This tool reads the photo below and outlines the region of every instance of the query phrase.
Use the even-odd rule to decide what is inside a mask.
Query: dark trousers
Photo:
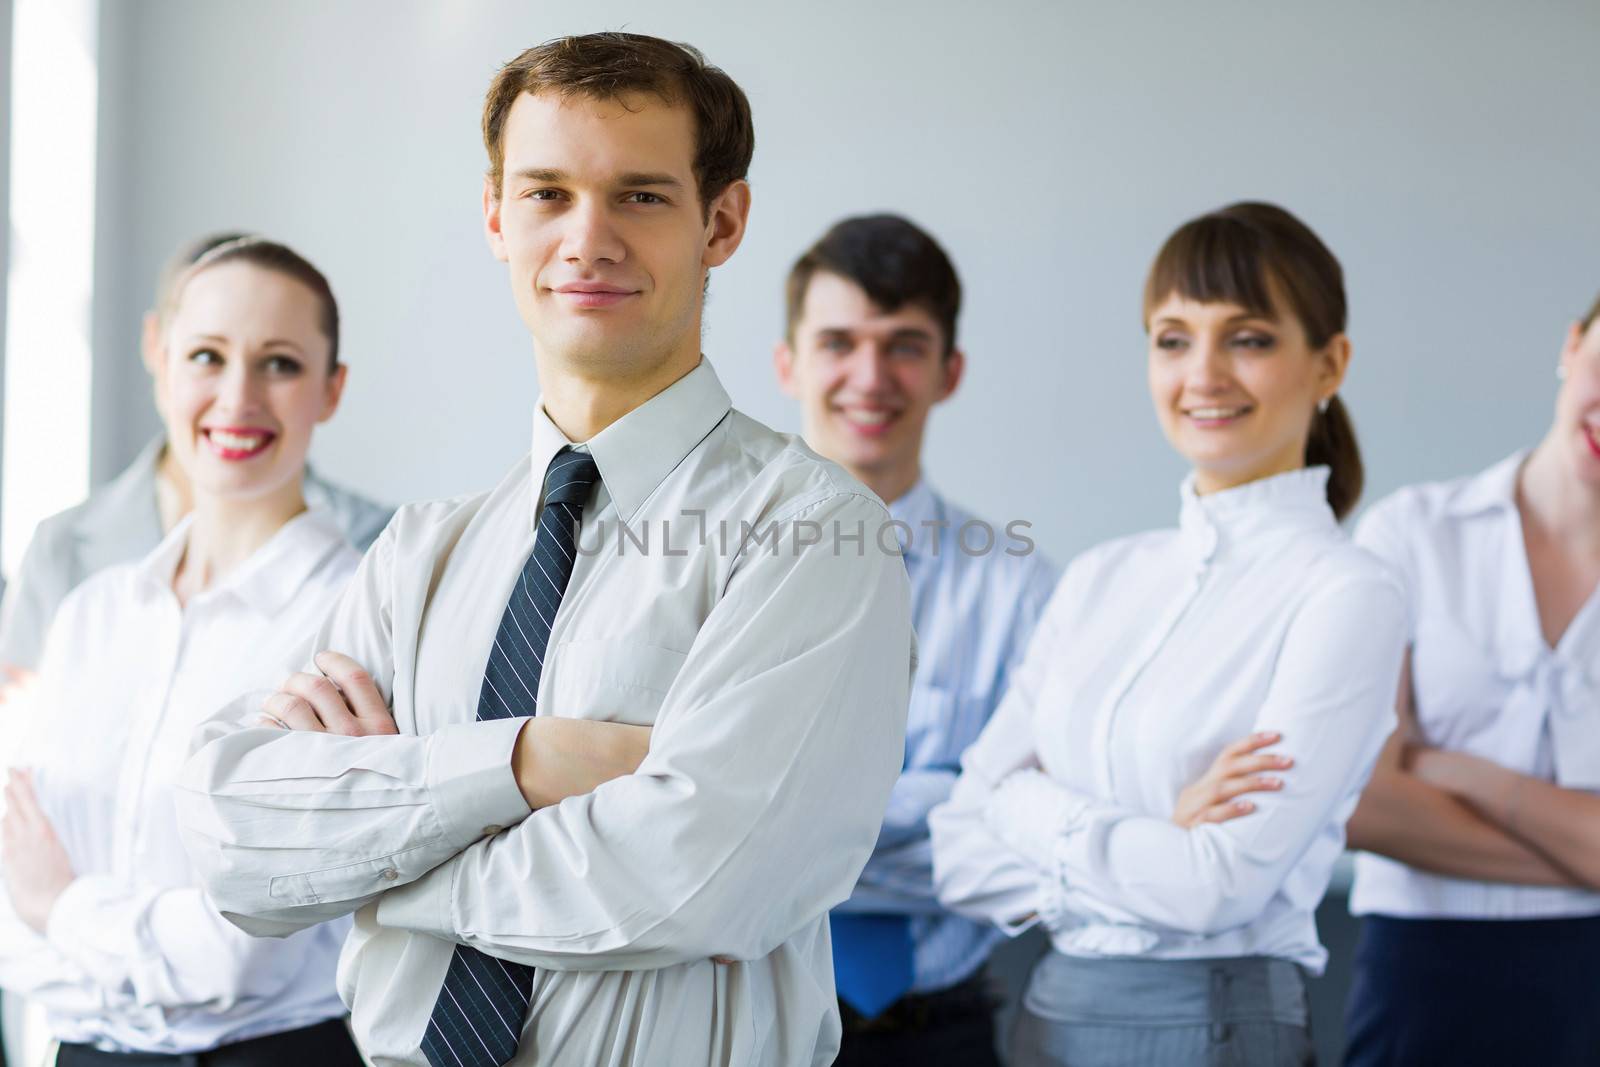
[[[307,1027],[251,1039],[204,1052],[185,1054],[104,1052],[87,1045],[62,1044],[55,1067],[290,1067],[362,1067],[363,1062],[342,1019],[333,1019]]]
[[[867,1021],[841,1002],[841,1015],[844,1028],[841,1049],[833,1067],[1001,1067],[996,1053],[993,1023],[994,1000],[988,994],[979,975],[946,990],[924,995],[913,994],[901,999],[876,1018]]]
[[[1592,1067],[1600,1062],[1600,918],[1524,920],[1425,920],[1367,916],[1363,921],[1346,1015],[1346,1067],[1406,1067],[1444,1063],[1453,1067],[1499,1067],[1527,1064],[1542,1067]]]

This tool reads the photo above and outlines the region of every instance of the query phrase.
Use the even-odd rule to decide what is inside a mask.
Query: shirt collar
[[[924,523],[937,522],[944,511],[939,496],[922,477],[910,489],[888,505],[891,519],[904,524],[909,528],[909,537],[905,530],[897,530],[904,554],[917,555],[932,543],[931,539],[940,536],[941,532],[937,527],[924,526]],[[944,531],[946,541],[955,535],[951,532]]]
[[[194,599],[199,600],[230,594],[261,615],[271,618],[288,605],[303,585],[332,554],[346,547],[343,535],[333,518],[321,509],[309,509],[285,523],[273,536],[236,568]],[[136,576],[148,590],[170,592],[176,568],[187,547],[195,518],[192,512],[184,517],[153,551],[135,565]]]
[[[1516,509],[1515,494],[1518,475],[1528,455],[1527,450],[1520,450],[1468,480],[1446,503],[1448,513],[1457,517],[1469,517],[1498,509]]]
[[[1197,493],[1194,473],[1186,477],[1181,487],[1180,529],[1183,543],[1203,559],[1210,559],[1222,543],[1237,544],[1263,532],[1336,527],[1338,523],[1325,497],[1329,468],[1319,465],[1274,475],[1203,496]]]
[[[667,476],[731,410],[731,401],[708,360],[703,356],[695,368],[586,442],[620,520],[628,522]],[[549,463],[561,448],[572,444],[548,416],[540,402],[535,412],[532,456],[535,508]]]

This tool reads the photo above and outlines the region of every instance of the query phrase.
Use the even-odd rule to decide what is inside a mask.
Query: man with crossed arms
[[[532,335],[543,397],[534,412],[533,451],[488,495],[401,508],[317,639],[316,665],[266,700],[266,728],[210,727],[187,770],[179,817],[217,905],[247,931],[275,935],[355,909],[339,977],[363,1054],[381,1066],[829,1064],[840,1042],[826,911],[847,896],[871,849],[900,763],[913,652],[907,579],[880,500],[836,466],[734,410],[699,348],[706,273],[732,256],[745,231],[753,134],[744,93],[691,49],[635,34],[599,34],[550,42],[517,56],[491,84],[483,124],[491,164],[482,199],[489,246],[508,266],[516,303]],[[612,544],[619,521],[657,536],[650,552]]]

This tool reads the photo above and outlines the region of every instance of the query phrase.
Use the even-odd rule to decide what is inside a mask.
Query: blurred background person
[[[1407,589],[1410,647],[1398,699],[1400,720],[1350,825],[1351,845],[1368,850],[1357,859],[1351,910],[1364,916],[1347,1012],[1347,1063],[1359,1067],[1424,1063],[1580,1065],[1600,1061],[1600,658],[1600,307],[1570,326],[1560,354],[1554,418],[1542,441],[1466,478],[1405,488],[1368,509],[1356,539],[1390,564]]]
[[[927,812],[950,795],[962,752],[979,734],[1001,696],[1054,584],[1055,571],[1031,543],[1013,540],[1005,524],[984,524],[936,491],[921,469],[922,443],[930,414],[960,383],[966,357],[955,341],[962,289],[952,262],[934,238],[903,217],[879,215],[846,219],[832,226],[791,268],[786,287],[787,329],[773,356],[783,391],[800,402],[805,441],[818,453],[839,463],[881,497],[898,523],[910,582],[919,661],[909,706],[904,770],[895,785],[878,843],[851,898],[831,915],[834,965],[844,1031],[838,1064],[995,1065],[992,1020],[995,1002],[982,981],[983,966],[1001,935],[989,925],[948,912],[934,898]],[[975,554],[962,546],[988,545]]]
[[[1014,1064],[1301,1064],[1313,1061],[1306,979],[1325,965],[1313,917],[1343,846],[1344,826],[1392,722],[1392,693],[1403,651],[1404,606],[1399,588],[1376,559],[1351,544],[1338,525],[1359,498],[1363,469],[1353,429],[1338,397],[1350,359],[1342,270],[1324,244],[1298,219],[1273,205],[1243,202],[1190,221],[1167,239],[1149,272],[1144,297],[1150,392],[1162,430],[1193,469],[1181,488],[1180,526],[1111,541],[1075,559],[1064,575],[995,719],[965,756],[951,800],[931,813],[936,880],[943,903],[1014,934],[1042,922],[1053,944],[1031,976],[1010,1043]],[[1262,776],[1248,816],[1183,826],[1173,817],[1185,783],[1245,733],[1276,735],[1275,766],[1293,773]]]
[[[37,664],[49,623],[62,601],[71,590],[101,568],[145,557],[193,506],[193,491],[188,474],[174,456],[169,437],[152,440],[123,472],[79,504],[40,522],[0,605],[0,683],[22,684]],[[208,235],[181,247],[164,268],[157,288],[155,306],[144,314],[140,351],[152,379],[157,408],[161,409],[165,364],[163,340],[177,282],[196,261],[212,249],[247,236],[234,231]],[[325,481],[306,468],[302,488],[308,507],[327,511],[353,546],[365,552],[387,522],[392,510]]]
[[[271,690],[289,673],[360,560],[329,511],[309,509],[301,485],[313,428],[335,414],[347,373],[338,360],[338,312],[331,289],[317,268],[283,245],[248,237],[215,247],[179,276],[162,308],[157,391],[166,426],[166,452],[188,492],[189,511],[142,560],[105,567],[65,596],[51,624],[40,663],[34,714],[5,724],[24,735],[7,778],[0,836],[0,984],[45,1006],[62,1065],[190,1063],[202,1052],[206,1064],[359,1064],[332,979],[346,923],[317,926],[282,941],[250,938],[218,914],[199,887],[179,839],[171,794],[195,725],[245,688]]]

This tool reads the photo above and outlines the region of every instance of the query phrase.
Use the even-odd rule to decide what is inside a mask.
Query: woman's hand
[[[31,772],[11,770],[5,787],[6,813],[0,824],[0,846],[3,850],[3,871],[6,888],[16,912],[25,923],[42,934],[55,902],[76,877],[65,850],[38,801],[33,785]]]
[[[1200,778],[1185,788],[1179,795],[1171,821],[1182,828],[1189,829],[1203,823],[1222,823],[1250,813],[1256,808],[1252,801],[1237,799],[1245,793],[1281,790],[1282,779],[1264,772],[1286,770],[1293,766],[1293,758],[1259,751],[1280,741],[1282,735],[1272,732],[1263,732],[1250,735],[1227,746]]]

